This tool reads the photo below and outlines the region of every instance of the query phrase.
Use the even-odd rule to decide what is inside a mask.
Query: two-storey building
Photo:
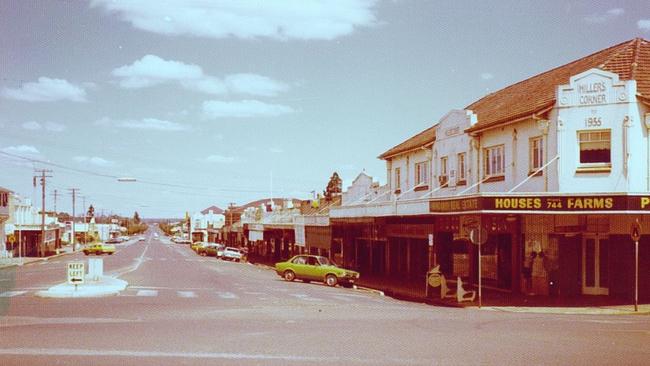
[[[416,277],[422,276],[434,264],[439,264],[446,275],[464,277],[475,284],[480,274],[484,284],[507,291],[568,296],[597,294],[631,298],[634,286],[635,246],[629,234],[637,219],[642,228],[639,246],[639,272],[644,273],[650,269],[650,109],[650,42],[635,38],[527,79],[485,96],[460,111],[452,111],[432,127],[399,145],[409,149],[392,149],[379,157],[386,160],[391,197],[371,209],[352,205],[333,209],[331,215],[338,220],[371,220],[382,223],[373,229],[390,244],[396,230],[406,232],[406,236],[426,236],[431,249],[428,253],[411,239],[406,246],[388,246],[379,256],[385,259],[383,273],[389,275],[393,269],[392,258],[405,255],[407,267],[417,266]],[[477,247],[468,242],[468,233],[473,228],[482,228],[487,238],[479,259]],[[641,280],[639,296],[650,298],[650,283]],[[426,168],[417,168],[424,161]]]

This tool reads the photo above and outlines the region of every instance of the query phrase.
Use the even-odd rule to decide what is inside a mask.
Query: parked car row
[[[213,256],[219,259],[236,261],[237,262],[241,261],[244,255],[240,249],[232,247],[226,247],[225,245],[218,243],[200,242],[196,242],[191,245],[191,249],[195,251],[198,254],[204,256]]]

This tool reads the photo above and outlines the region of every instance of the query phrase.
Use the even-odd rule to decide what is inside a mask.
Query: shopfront
[[[470,278],[473,283],[477,278],[478,259],[476,246],[467,243],[468,230],[474,227],[483,227],[490,236],[482,248],[481,258],[483,283],[497,288],[530,294],[571,296],[580,295],[607,295],[629,298],[633,290],[634,246],[629,233],[633,222],[639,220],[642,227],[639,249],[639,273],[648,273],[650,263],[650,195],[615,194],[598,195],[592,194],[570,195],[545,194],[495,195],[486,194],[451,200],[431,200],[430,212],[436,216],[436,257],[443,273]],[[639,292],[641,298],[650,297],[650,284],[641,280]]]

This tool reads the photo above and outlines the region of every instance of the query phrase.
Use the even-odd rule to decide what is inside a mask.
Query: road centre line
[[[191,291],[177,291],[178,296],[184,298],[196,298],[197,296],[195,292]]]
[[[158,291],[156,290],[139,290],[136,294],[136,296],[149,297],[153,297],[158,295]]]

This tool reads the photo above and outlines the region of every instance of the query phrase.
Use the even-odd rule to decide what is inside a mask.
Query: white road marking
[[[195,292],[191,291],[177,291],[178,296],[184,298],[196,298],[197,296]]]
[[[266,293],[260,292],[252,292],[246,291],[248,292],[244,292],[244,294],[251,295],[263,295]]]
[[[0,348],[0,355],[58,356],[68,357],[72,356],[95,357],[163,358],[198,359],[233,360],[255,360],[259,362],[270,361],[281,361],[299,364],[303,363],[332,364],[361,363],[373,365],[381,364],[400,365],[429,365],[431,360],[405,358],[401,359],[390,358],[362,359],[356,357],[328,356],[321,357],[315,356],[306,356],[283,354],[208,352],[177,352],[119,350],[99,350],[60,348],[28,348]]]
[[[336,299],[345,301],[346,302],[350,302],[353,300],[348,297],[343,296],[339,295],[333,295],[332,297]]]
[[[6,291],[1,293],[0,292],[0,297],[13,297],[22,295],[26,293],[28,291]]]
[[[319,298],[315,298],[310,296],[306,294],[289,294],[289,295],[297,298],[302,300],[311,301],[323,301],[323,300]]]
[[[217,292],[217,294],[220,298],[225,299],[237,299],[238,297],[238,296],[230,292]]]
[[[158,295],[158,291],[156,290],[139,290],[136,294],[136,296],[153,297]]]

